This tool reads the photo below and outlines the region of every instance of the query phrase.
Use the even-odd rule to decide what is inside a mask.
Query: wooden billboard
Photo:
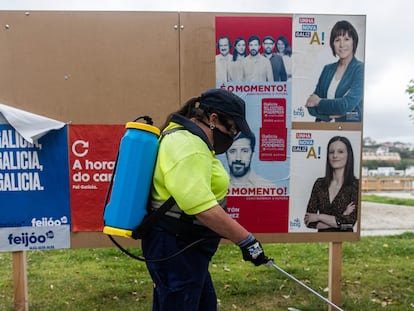
[[[178,108],[188,98],[199,95],[202,91],[216,86],[215,75],[216,35],[215,25],[217,16],[276,16],[268,14],[205,13],[183,12],[107,12],[1,11],[0,16],[0,67],[0,103],[72,124],[123,124],[144,113],[153,116],[156,126],[161,126],[167,115]],[[284,233],[256,234],[264,242],[326,242],[357,241],[360,237],[359,228],[357,232],[305,233]],[[104,247],[113,245],[102,232],[71,232],[71,247]],[[340,128],[334,123],[324,125],[324,129],[337,130],[362,131],[362,123],[341,124]],[[322,125],[292,122],[291,129],[320,130]],[[125,239],[124,245],[133,245],[138,242]],[[360,214],[359,210],[357,227],[360,228]]]

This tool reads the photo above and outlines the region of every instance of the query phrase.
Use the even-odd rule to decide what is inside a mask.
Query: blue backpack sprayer
[[[149,214],[147,206],[159,144],[159,137],[169,133],[161,133],[158,128],[154,126],[151,118],[147,116],[142,116],[126,124],[126,131],[121,140],[113,174],[110,183],[105,200],[104,216],[104,226],[103,231],[122,252],[135,259],[142,261],[154,262],[168,260],[180,254],[189,248],[205,240],[204,238],[190,244],[179,252],[167,257],[158,259],[148,259],[132,254],[124,248],[114,239],[113,235],[136,239],[141,239],[152,225],[169,209],[175,204],[175,200],[171,197],[155,212]],[[300,285],[339,311],[343,310],[315,291],[276,265],[273,259],[269,259],[265,266],[274,268]],[[136,122],[141,119],[145,119],[146,123]]]
[[[153,125],[152,119],[148,116],[140,116],[132,122],[126,123],[126,131],[121,140],[115,166],[106,196],[104,206],[104,224],[103,233],[107,234],[111,240],[122,252],[135,259],[142,261],[154,262],[167,260],[180,254],[190,247],[203,241],[204,239],[197,240],[189,245],[179,252],[165,258],[155,259],[146,259],[140,256],[134,255],[120,245],[113,237],[114,235],[129,238],[138,239],[142,239],[150,227],[169,209],[175,204],[174,198],[170,197],[157,211],[149,213],[148,204],[153,175],[159,144],[159,138],[163,136],[179,129],[176,129],[161,133],[159,129]],[[145,120],[147,123],[136,122],[141,119]]]
[[[104,227],[103,232],[109,235],[116,235],[131,238],[135,229],[139,226],[147,213],[148,194],[151,186],[152,178],[158,147],[158,138],[160,134],[160,130],[152,125],[152,119],[146,119],[148,124],[136,122],[139,118],[132,122],[126,123],[126,131],[121,140],[118,154],[108,193],[105,202],[106,205],[104,213]],[[109,204],[108,201],[110,191],[111,193]]]

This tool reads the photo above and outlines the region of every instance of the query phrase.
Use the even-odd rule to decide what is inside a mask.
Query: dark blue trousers
[[[194,311],[213,311],[217,310],[217,299],[215,291],[208,268],[211,258],[217,249],[219,242],[219,238],[210,238],[186,250],[182,253],[170,259],[162,261],[152,262],[154,260],[165,258],[177,253],[183,249],[194,240],[183,237],[170,233],[159,227],[153,227],[149,233],[142,241],[142,248],[144,257],[148,260],[146,264],[150,274],[154,283],[153,300],[153,311],[175,311],[179,310]]]

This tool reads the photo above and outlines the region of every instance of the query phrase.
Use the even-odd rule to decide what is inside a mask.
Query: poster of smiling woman
[[[364,77],[365,41],[365,32],[366,16],[313,15],[295,15],[293,21],[293,46],[294,50],[293,77],[293,96],[292,106],[293,122],[362,122]]]
[[[289,219],[289,232],[357,232],[357,217],[360,206],[359,195],[361,136],[359,131],[328,131],[292,130],[292,145],[291,188]]]

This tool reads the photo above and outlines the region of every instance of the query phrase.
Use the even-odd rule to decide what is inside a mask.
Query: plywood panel
[[[136,12],[9,12],[2,11],[0,15],[0,102],[35,113],[64,121],[71,121],[75,123],[123,123],[145,113],[153,116],[157,123],[163,122],[168,111],[176,109],[179,103],[179,89],[178,32],[175,26],[178,21],[178,13]]]
[[[216,13],[198,13],[192,12],[190,13],[180,13],[180,57],[181,79],[181,101],[183,102],[192,97],[197,96],[204,90],[215,87],[215,19]]]

